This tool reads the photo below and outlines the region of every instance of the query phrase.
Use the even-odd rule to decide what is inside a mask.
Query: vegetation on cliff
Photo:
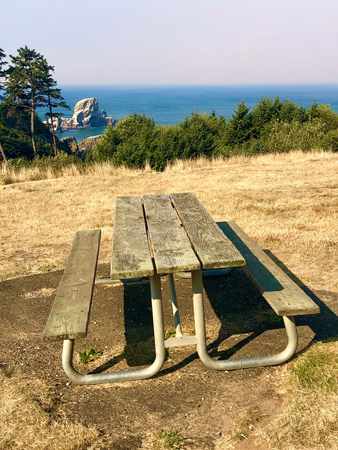
[[[209,158],[220,156],[228,157],[232,155],[255,155],[265,153],[280,153],[298,149],[306,151],[320,148],[338,151],[338,115],[327,105],[319,105],[315,102],[307,109],[290,101],[277,98],[273,99],[263,97],[252,111],[244,102],[240,102],[237,109],[229,120],[213,112],[209,115],[196,112],[176,126],[157,126],[152,119],[140,114],[133,114],[119,121],[114,128],[108,127],[88,159],[96,161],[109,160],[115,165],[124,165],[131,168],[143,168],[148,162],[153,170],[162,171],[167,164],[179,159],[192,159],[202,156]]]
[[[18,56],[10,56],[10,64],[5,61],[6,55],[0,48],[0,160],[7,161],[14,167],[33,165],[50,165],[57,167],[76,162],[81,165],[101,161],[109,161],[115,166],[125,166],[129,168],[143,168],[148,164],[153,170],[163,171],[166,166],[177,160],[186,160],[201,157],[207,158],[287,152],[294,150],[328,149],[338,152],[338,116],[329,105],[320,105],[315,102],[307,109],[288,100],[262,98],[252,110],[242,100],[230,119],[217,115],[213,110],[210,115],[194,112],[177,125],[164,126],[155,124],[154,120],[142,114],[135,113],[120,120],[115,127],[108,126],[103,136],[98,141],[95,149],[88,152],[84,162],[77,156],[72,154],[66,142],[59,141],[55,136],[54,130],[43,124],[36,113],[36,108],[43,106],[48,108],[45,118],[60,117],[59,107],[68,108],[52,76],[54,68],[48,64],[45,58],[34,50],[25,47],[18,49]]]

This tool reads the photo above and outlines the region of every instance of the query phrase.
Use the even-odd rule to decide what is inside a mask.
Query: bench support
[[[183,337],[182,329],[180,319],[178,307],[177,302],[176,291],[174,282],[174,278],[172,273],[169,273],[168,276],[170,288],[172,304],[173,313],[175,324],[176,337],[181,338]]]
[[[193,298],[196,335],[198,343],[197,348],[199,356],[203,363],[212,369],[221,370],[229,370],[276,365],[283,363],[290,359],[295,352],[298,344],[298,339],[296,325],[293,316],[283,316],[285,326],[288,339],[288,343],[284,351],[278,354],[266,356],[253,357],[231,360],[214,360],[207,352],[205,325],[203,296],[202,271],[193,271],[192,276]]]
[[[81,384],[98,384],[116,382],[130,381],[149,378],[153,376],[160,370],[164,363],[166,355],[164,344],[164,331],[162,305],[160,277],[156,274],[150,278],[152,311],[154,331],[155,350],[156,358],[152,365],[143,369],[105,373],[103,374],[81,374],[74,369],[72,361],[73,357],[74,340],[64,340],[62,360],[64,371],[72,381]]]

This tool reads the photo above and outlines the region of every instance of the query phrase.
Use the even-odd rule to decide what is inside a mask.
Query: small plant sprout
[[[48,272],[52,271],[55,267],[55,265],[51,264],[47,264],[47,265],[40,267],[40,271],[44,272]]]
[[[80,358],[80,362],[85,364],[89,362],[93,361],[99,357],[99,356],[103,356],[101,352],[97,352],[92,348],[89,349],[82,352],[79,352]]]
[[[158,448],[173,449],[180,449],[183,442],[183,438],[179,434],[177,431],[169,431],[165,430],[157,433],[154,437],[154,441],[158,443]]]
[[[168,339],[168,338],[176,336],[176,331],[173,329],[172,328],[168,329],[165,333],[165,338]]]

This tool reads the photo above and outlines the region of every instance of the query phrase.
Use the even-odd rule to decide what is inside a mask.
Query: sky
[[[71,85],[218,85],[241,84],[293,84],[338,83],[338,0],[118,0],[60,0],[56,1],[36,0],[5,1],[1,7],[0,47],[8,54],[15,55],[18,48],[26,45],[45,56],[49,64],[55,67],[55,79],[60,86]]]

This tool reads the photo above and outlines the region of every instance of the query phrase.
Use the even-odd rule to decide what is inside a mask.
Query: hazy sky
[[[53,0],[8,0],[1,5],[0,47],[8,54],[15,54],[18,48],[26,45],[44,55],[50,64],[55,66],[55,78],[59,85],[72,84],[225,84],[290,83],[338,83],[338,0],[120,0]]]

